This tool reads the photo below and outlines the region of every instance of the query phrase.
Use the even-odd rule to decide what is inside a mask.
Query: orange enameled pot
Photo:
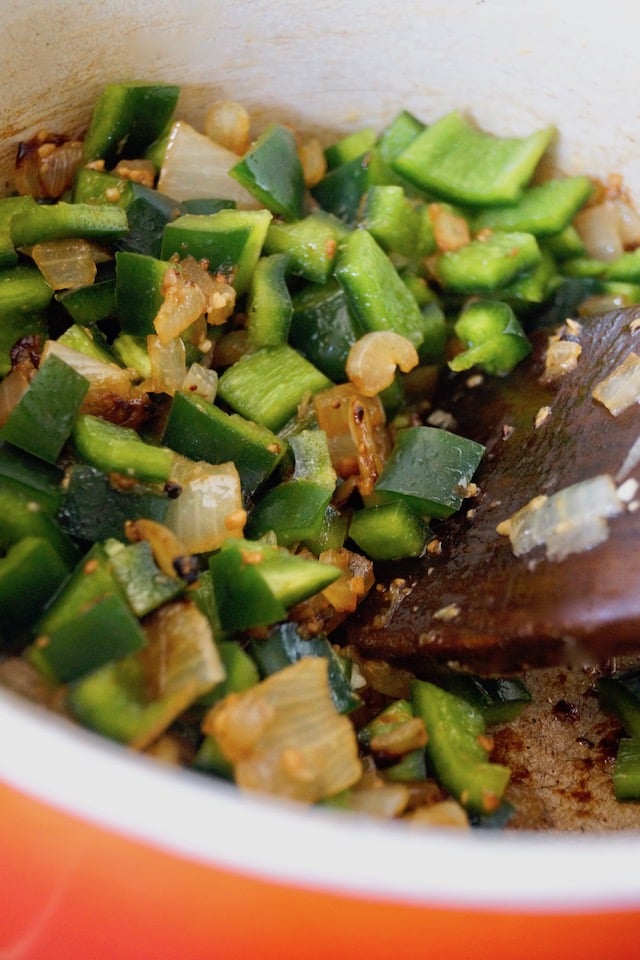
[[[445,955],[449,960],[560,957],[564,960],[640,955],[640,837],[633,835],[565,836],[420,830],[248,797],[230,787],[132,755],[0,691],[0,957],[12,960],[147,960],[251,957],[287,959]],[[218,0],[95,4],[88,0],[53,0],[45,7],[29,0],[5,0],[0,45],[3,80],[0,163],[5,184],[17,142],[40,128],[81,132],[97,92],[109,79],[160,79],[182,84],[181,114],[197,123],[208,103],[221,96],[245,101],[258,125],[277,117],[328,137],[366,124],[380,126],[404,106],[427,120],[455,107],[470,110],[480,124],[497,133],[526,133],[551,121],[561,130],[556,162],[567,172],[622,173],[636,203],[640,200],[636,40],[640,9],[626,0],[611,0],[605,9],[591,0],[543,0],[528,6],[505,0],[425,0],[401,4],[294,0],[229,4]]]

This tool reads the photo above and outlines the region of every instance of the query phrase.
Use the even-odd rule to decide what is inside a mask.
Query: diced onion
[[[631,446],[626,456],[624,461],[616,475],[615,479],[618,483],[625,478],[640,462],[640,436],[638,436]]]
[[[165,393],[170,396],[174,395],[176,391],[180,390],[186,376],[186,352],[184,343],[179,337],[163,343],[159,336],[149,335],[147,339],[147,349],[150,362],[151,374],[148,388],[157,393]]]
[[[273,674],[242,693],[229,695],[204,716],[203,731],[215,737],[224,755],[234,765],[234,779],[241,788],[313,803],[328,798],[353,785],[360,779],[362,770],[354,728],[348,718],[338,713],[331,697],[328,676],[328,659],[307,657]]]
[[[624,252],[625,244],[623,237],[623,231],[628,231],[619,202],[615,200],[606,200],[602,203],[587,207],[577,215],[574,222],[589,257],[608,262],[615,260]]]
[[[58,199],[65,190],[72,186],[76,172],[82,162],[83,145],[81,141],[73,140],[66,140],[62,137],[44,132],[36,135],[32,140],[20,144],[17,157],[14,184],[19,194],[49,199]]]
[[[346,371],[348,378],[360,393],[368,397],[374,397],[393,383],[397,368],[406,373],[413,369],[419,362],[417,351],[411,342],[404,337],[391,331],[372,331],[359,338],[349,349],[346,364]]]
[[[468,244],[471,240],[469,225],[465,218],[452,212],[446,205],[433,203],[428,206],[429,217],[434,230],[434,237],[436,245],[441,252],[454,251]]]
[[[618,494],[614,481],[609,475],[602,474],[562,489],[551,496],[537,496],[508,519],[498,525],[497,532],[509,537],[514,555],[518,557],[523,556],[538,546],[545,545],[547,558],[558,562],[570,554],[584,552],[605,541],[608,535],[607,519],[621,514],[626,508]]]
[[[624,361],[605,378],[597,384],[592,393],[593,397],[607,408],[613,416],[617,416],[629,407],[640,402],[640,357],[632,351]]]
[[[247,517],[243,505],[239,473],[232,462],[214,465],[203,461],[192,461],[177,455],[170,478],[182,487],[180,495],[170,502],[165,519],[166,526],[174,532],[190,553],[204,553],[217,549],[228,537],[241,537]]]
[[[429,827],[441,827],[468,830],[470,826],[467,813],[461,805],[454,800],[449,799],[419,807],[404,819],[414,825],[423,825]]]
[[[178,121],[173,125],[168,141],[164,160],[159,176],[157,190],[179,201],[209,197],[236,201],[238,208],[257,209],[260,204],[238,183],[227,173],[238,161],[237,155],[196,130],[184,121]]]
[[[217,371],[207,368],[200,364],[194,362],[190,365],[181,387],[182,391],[194,394],[212,403],[214,402],[216,396],[219,377]]]
[[[171,340],[191,328],[205,317],[213,325],[219,325],[225,322],[233,312],[236,298],[235,289],[225,280],[211,275],[208,271],[206,262],[200,262],[191,257],[185,259],[168,267],[163,278],[162,289],[163,301],[153,321],[155,330],[162,343],[166,344]],[[206,323],[201,331],[201,340],[206,336]]]
[[[322,594],[339,613],[353,612],[375,582],[372,562],[361,555],[343,548],[339,550],[331,550],[323,551],[319,557],[320,561],[338,567],[344,571],[343,575],[322,590]]]
[[[145,648],[135,656],[142,675],[140,687],[144,690],[145,702],[140,705],[142,710],[153,702],[153,711],[137,736],[130,744],[134,748],[145,749],[163,733],[178,716],[200,696],[208,692],[225,678],[225,670],[216,647],[209,621],[193,603],[188,601],[176,601],[165,604],[145,619],[144,628],[147,641]]]
[[[204,314],[206,302],[204,294],[200,287],[191,280],[184,278],[177,267],[168,267],[163,280],[162,289],[164,299],[153,322],[161,345],[166,345],[199,319]]]
[[[327,436],[331,461],[338,475],[344,479],[356,475],[359,489],[363,495],[371,492],[388,454],[389,442],[385,427],[385,412],[378,396],[367,397],[358,392],[354,384],[346,383],[321,391],[314,395],[313,401],[319,429],[324,430]]]
[[[244,154],[249,147],[250,121],[250,116],[244,105],[236,101],[226,100],[214,102],[206,113],[204,120],[204,132],[211,140],[238,155]]]
[[[325,175],[327,171],[327,163],[324,149],[319,139],[315,138],[309,138],[299,143],[297,147],[297,151],[303,171],[303,176],[305,185],[310,188],[316,185]]]
[[[391,819],[400,816],[405,810],[409,801],[409,789],[402,783],[393,784],[389,783],[363,787],[353,790],[349,798],[349,809],[356,812],[384,819]]]
[[[83,239],[73,238],[69,239],[49,240],[34,245],[29,253],[49,285],[55,290],[69,289],[92,284],[95,279],[97,270],[91,245]]]
[[[42,356],[43,363],[49,355],[55,355],[82,376],[86,378],[93,387],[103,391],[108,390],[117,395],[126,396],[131,392],[131,372],[127,369],[121,367],[114,363],[106,362],[77,350],[59,341],[47,340],[44,346]]]
[[[575,369],[583,349],[580,344],[574,340],[564,340],[552,336],[549,341],[545,357],[545,367],[543,378],[547,382],[552,381],[569,373]]]
[[[370,748],[372,752],[386,756],[393,757],[401,756],[413,750],[423,748],[426,744],[428,739],[424,721],[419,717],[414,717],[401,723],[389,723],[383,731],[375,734],[370,741]]]
[[[9,416],[14,408],[26,392],[29,386],[30,380],[26,372],[18,368],[10,371],[0,383],[0,427],[4,426]]]

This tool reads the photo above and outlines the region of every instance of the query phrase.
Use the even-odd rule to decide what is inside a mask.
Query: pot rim
[[[172,768],[123,748],[21,699],[9,691],[0,691],[0,728],[11,733],[0,743],[0,781],[86,822],[190,860],[282,884],[329,890],[343,895],[417,904],[553,913],[640,908],[640,836],[627,833],[581,835],[449,830],[410,826],[396,822],[382,823],[361,815],[301,807],[296,804],[249,795],[222,781],[217,782],[191,771]],[[216,821],[225,823],[222,830],[211,829]]]

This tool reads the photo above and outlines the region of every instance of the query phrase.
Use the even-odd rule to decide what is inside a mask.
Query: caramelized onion
[[[359,338],[350,348],[346,363],[346,371],[348,378],[360,393],[371,398],[393,384],[397,368],[406,374],[419,363],[418,353],[412,343],[404,337],[391,331],[372,331]]]
[[[204,197],[216,197],[235,201],[240,208],[256,209],[260,204],[227,173],[238,161],[237,154],[218,144],[183,121],[177,121],[172,128],[157,185],[158,190],[179,201]]]
[[[242,788],[312,803],[328,798],[355,784],[362,774],[354,728],[348,718],[338,713],[331,697],[328,678],[328,659],[321,657],[306,657],[270,676],[242,693],[228,695],[204,717],[203,731],[215,737],[225,757],[234,765],[234,780]]]
[[[594,398],[605,406],[613,416],[617,416],[629,407],[640,402],[640,357],[632,351],[624,361],[607,376],[596,385],[592,392]]]
[[[73,183],[75,175],[82,162],[82,141],[71,140],[59,135],[41,132],[30,140],[20,144],[18,149],[14,179],[15,188],[19,194],[44,199],[58,199]]]
[[[95,279],[97,270],[92,247],[87,241],[77,238],[44,241],[34,245],[30,252],[31,257],[38,267],[49,285],[55,290],[71,289],[92,284]]]
[[[206,113],[204,121],[204,132],[213,141],[228,150],[238,155],[244,154],[249,147],[250,116],[243,104],[232,100],[221,100],[213,103]]]

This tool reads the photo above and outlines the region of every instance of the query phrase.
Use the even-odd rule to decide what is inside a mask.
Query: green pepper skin
[[[598,698],[603,706],[617,715],[621,721],[628,735],[640,741],[640,669],[632,669],[622,672],[616,672],[610,675],[599,677],[597,685]]]
[[[594,191],[593,181],[584,175],[576,177],[548,180],[530,187],[524,191],[519,200],[514,204],[502,207],[496,207],[481,211],[473,218],[473,232],[477,233],[485,228],[509,231],[519,231],[531,233],[538,237],[551,236],[559,233],[569,226],[580,209],[587,203]]]
[[[429,527],[404,500],[397,500],[384,504],[365,508],[354,512],[349,527],[349,536],[366,556],[373,560],[395,560],[421,556],[431,535]]]
[[[268,533],[273,532],[279,545],[290,546],[300,541],[315,540],[319,537],[322,530],[326,510],[331,499],[332,491],[314,481],[302,479],[285,481],[268,491],[253,508],[249,516],[246,528],[247,537],[258,539]]]
[[[393,169],[426,193],[455,203],[486,206],[512,203],[519,198],[543,154],[552,141],[555,130],[549,126],[525,138],[499,138],[475,128],[457,111],[452,111],[428,126],[412,140],[393,162]]]
[[[268,210],[248,210],[222,209],[211,215],[186,213],[168,223],[163,232],[160,257],[165,261],[175,256],[179,258],[191,256],[198,260],[207,260],[210,272],[226,274],[238,294],[245,293],[254,270],[261,254],[272,215]]]
[[[0,433],[0,437],[27,452],[51,464],[55,464],[71,432],[76,415],[89,388],[89,381],[56,355],[49,355],[41,365],[25,393],[13,409]]]
[[[108,593],[80,610],[73,619],[67,619],[45,634],[41,634],[26,652],[28,659],[47,676],[61,683],[75,680],[108,663],[140,649],[144,646],[145,638],[141,627],[126,601],[118,593]]]
[[[476,442],[438,428],[418,426],[404,429],[400,431],[395,445],[375,485],[373,498],[374,502],[385,502],[396,499],[405,499],[419,516],[442,519],[451,515],[461,507],[464,498],[462,492],[470,482],[484,452],[484,447]]]
[[[114,239],[125,235],[129,226],[125,211],[116,206],[68,203],[60,200],[57,204],[37,205],[33,208],[27,208],[16,213],[10,221],[10,230],[13,243],[16,247],[33,245],[47,240],[79,237],[88,238],[107,238]]]
[[[343,574],[337,567],[296,556],[283,549],[260,542],[228,538],[219,551],[210,556],[209,561],[217,610],[223,630],[238,631],[260,626],[268,626],[285,619],[289,608],[321,590]]]
[[[244,355],[234,364],[225,370],[218,382],[218,396],[240,415],[277,432],[296,414],[299,403],[307,393],[314,394],[333,385],[327,377],[287,343],[266,347]]]
[[[265,252],[272,254],[280,253],[288,255],[288,273],[302,277],[313,283],[324,284],[329,280],[335,262],[338,244],[346,238],[348,230],[339,219],[323,210],[316,210],[301,220],[288,223],[275,219],[269,226],[265,241]]]
[[[285,279],[288,262],[286,254],[274,254],[259,258],[250,281],[247,300],[247,326],[248,338],[251,348],[257,349],[264,346],[274,346],[287,341],[291,324],[292,308],[291,298]]]
[[[497,376],[506,376],[523,359],[531,352],[532,347],[512,308],[507,303],[499,301],[477,300],[470,304],[460,315],[454,326],[455,333],[468,348],[455,356],[448,364],[453,371],[463,371],[477,364],[488,373]]]
[[[35,537],[25,537],[9,548],[7,554],[0,559],[0,610],[2,610],[2,634],[8,639],[16,632],[21,631],[35,620],[41,609],[68,574],[68,567],[48,540]]]
[[[618,801],[637,801],[640,797],[640,739],[635,738],[624,738],[620,741],[613,773],[613,784],[615,796]]]
[[[171,577],[161,571],[156,564],[150,543],[144,540],[125,545],[118,544],[109,554],[111,569],[115,578],[122,588],[135,615],[140,618],[145,616],[165,602],[176,598],[185,592],[185,583],[177,577]]]
[[[465,294],[490,294],[515,281],[517,277],[533,269],[541,262],[542,256],[539,246],[532,233],[496,231],[485,238],[477,238],[459,249],[445,252],[435,258],[433,269],[438,280],[445,290]]]
[[[181,89],[176,85],[138,83],[112,83],[105,86],[96,101],[83,145],[83,154],[85,161],[104,159],[107,166],[111,166],[119,156],[142,157],[144,153],[164,131],[174,112]]]
[[[334,273],[335,277],[345,292],[352,314],[356,318],[359,335],[372,331],[389,330],[407,338],[417,349],[423,343],[425,333],[422,316],[416,300],[385,253],[368,231],[361,229],[352,232],[339,252]]]
[[[169,503],[168,496],[156,487],[137,483],[122,489],[112,483],[107,474],[87,464],[76,463],[69,469],[62,502],[57,514],[57,520],[62,530],[72,537],[85,542],[93,542],[124,536],[125,522],[147,517],[160,523],[164,521]]]
[[[357,340],[356,321],[352,314],[346,295],[342,288],[332,279],[324,285],[308,285],[292,296],[293,310],[289,342],[330,379],[337,383],[346,380],[346,362],[350,347]]]
[[[298,220],[302,218],[304,210],[304,180],[302,168],[297,152],[295,138],[290,129],[278,124],[271,124],[260,136],[239,162],[228,173],[273,213],[282,217],[286,220]]]
[[[411,697],[414,713],[423,718],[428,736],[427,755],[441,783],[466,809],[475,814],[486,814],[497,810],[510,777],[510,771],[507,767],[489,762],[487,747],[483,740],[485,725],[482,713],[465,701],[426,681],[417,681],[412,682]]]
[[[174,453],[167,447],[159,447],[144,442],[136,431],[130,428],[120,426],[90,414],[84,414],[77,417],[72,429],[72,437],[75,448],[84,461],[106,473],[115,472],[143,481],[165,482],[169,480],[174,460]]]
[[[11,368],[10,353],[11,349],[20,338],[29,335],[39,335],[46,339],[49,332],[49,325],[46,311],[53,297],[53,291],[36,266],[21,263],[13,267],[0,271],[0,376],[6,375]]]
[[[210,463],[217,464],[233,461],[238,471],[244,496],[250,496],[269,477],[281,460],[288,445],[269,429],[237,414],[229,414],[200,397],[192,394],[177,392],[173,399],[162,442],[178,453],[193,460],[204,460]]]

